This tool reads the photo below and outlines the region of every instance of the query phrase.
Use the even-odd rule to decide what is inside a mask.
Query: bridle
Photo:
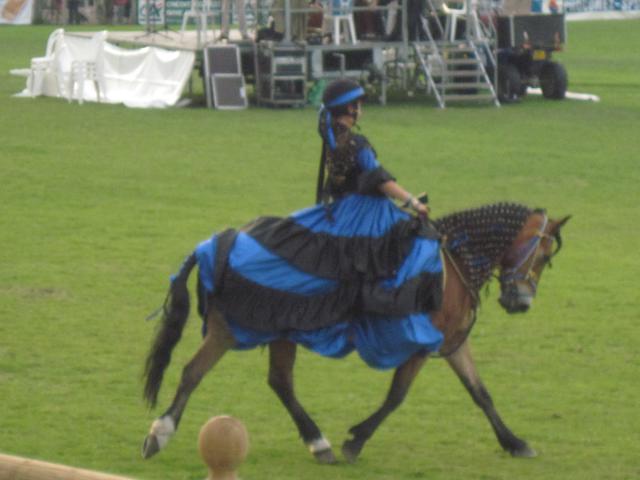
[[[562,241],[559,230],[551,234],[545,232],[549,222],[547,215],[543,213],[543,225],[525,245],[521,247],[516,264],[511,268],[503,270],[498,278],[501,284],[501,289],[510,299],[517,300],[518,292],[516,282],[524,280],[530,284],[534,294],[537,288],[538,275],[534,270],[536,253],[543,239],[549,239],[556,242],[556,249],[550,254],[544,254],[542,260],[544,265],[551,265],[551,259],[558,253],[562,246]],[[454,353],[464,343],[477,319],[477,308],[480,302],[478,291],[472,287],[459,267],[456,259],[447,245],[446,237],[444,236],[442,252],[447,257],[472,300],[473,317],[469,325],[459,341],[446,352],[440,352],[439,356],[446,357]],[[526,265],[528,266],[525,272],[519,271]]]
[[[537,288],[537,284],[539,279],[538,274],[534,271],[535,261],[535,255],[543,239],[555,240],[557,245],[556,249],[549,255],[544,255],[542,260],[544,265],[548,264],[551,268],[551,259],[560,251],[562,244],[562,240],[558,231],[552,235],[545,232],[548,224],[548,217],[544,213],[542,227],[524,246],[519,248],[521,251],[514,266],[508,269],[503,270],[498,278],[503,289],[513,288],[518,281],[528,283],[535,295]],[[522,271],[527,264],[526,270]]]

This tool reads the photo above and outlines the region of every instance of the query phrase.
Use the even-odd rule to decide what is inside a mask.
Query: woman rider
[[[329,198],[338,198],[343,195],[357,190],[356,180],[359,173],[379,168],[374,151],[366,138],[360,135],[354,135],[351,131],[362,115],[362,104],[365,97],[364,89],[354,81],[347,79],[341,79],[333,82],[327,87],[323,95],[323,106],[320,114],[319,133],[323,140],[323,148],[319,178],[317,202],[325,201]],[[403,189],[385,170],[381,169],[376,171],[376,180],[380,182],[377,186],[381,193],[400,201],[426,219],[428,212],[428,207]],[[323,186],[324,168],[328,168],[328,182]]]

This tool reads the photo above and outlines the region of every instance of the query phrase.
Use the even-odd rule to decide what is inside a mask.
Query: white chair
[[[55,68],[54,55],[57,41],[63,37],[64,33],[64,29],[56,29],[49,36],[46,47],[45,56],[32,58],[30,68],[20,69],[14,69],[9,72],[14,75],[22,76],[27,78],[26,90],[20,95],[27,95],[33,97],[43,94],[43,88],[46,75]]]
[[[446,21],[444,31],[444,39],[452,42],[456,40],[457,24],[459,18],[463,18],[466,22],[466,38],[477,38],[479,34],[478,29],[479,29],[477,13],[477,0],[457,0],[452,2],[457,7],[450,7],[445,0],[442,5],[442,10],[446,16]]]
[[[350,41],[353,45],[357,43],[353,13],[353,0],[328,0],[326,7],[325,16],[330,19],[332,24],[333,40],[334,45],[340,45],[341,41],[341,26],[346,23]]]
[[[71,102],[76,97],[81,105],[84,100],[84,86],[86,81],[92,81],[95,87],[98,102],[100,102],[100,97],[105,95],[106,91],[105,85],[103,52],[107,34],[106,30],[95,34],[91,38],[90,43],[87,47],[75,52],[71,62],[67,95],[67,99]]]
[[[211,8],[210,0],[191,0],[191,5],[189,10],[184,11],[180,33],[180,41],[182,41],[189,19],[195,19],[197,40],[197,48],[199,49],[207,43],[208,20],[210,19],[214,20],[215,16]],[[204,36],[204,41],[202,41],[202,36]]]

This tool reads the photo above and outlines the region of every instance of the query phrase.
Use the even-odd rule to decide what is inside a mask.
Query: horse
[[[562,246],[561,229],[571,216],[555,220],[548,217],[545,210],[529,208],[523,205],[500,203],[454,213],[435,220],[432,224],[441,235],[441,256],[443,264],[443,296],[440,308],[431,313],[432,324],[445,336],[439,352],[459,378],[477,406],[484,412],[502,448],[514,457],[534,457],[537,452],[515,434],[504,423],[479,375],[470,351],[468,336],[475,322],[481,288],[498,272],[500,291],[499,303],[509,314],[526,312],[531,306],[543,271]],[[205,320],[206,334],[198,351],[184,368],[179,386],[172,403],[162,415],[154,420],[142,446],[142,457],[149,458],[163,448],[176,431],[190,395],[205,375],[234,345],[235,341],[222,310],[214,307],[208,309]],[[328,464],[337,462],[331,444],[294,395],[293,372],[298,344],[283,336],[268,343],[269,357],[268,383],[289,413],[305,445],[319,463]],[[165,303],[165,314],[146,360],[144,396],[151,408],[155,406],[164,371],[170,361],[171,351],[179,340],[189,313],[189,295],[186,278],[197,263],[193,253],[172,280],[170,295]],[[380,425],[404,400],[412,383],[430,356],[429,351],[419,351],[395,369],[389,390],[381,406],[372,414],[349,430],[350,437],[342,444],[341,453],[349,463],[355,462],[366,443]]]

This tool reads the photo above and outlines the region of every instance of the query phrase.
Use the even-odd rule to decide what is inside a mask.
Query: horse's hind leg
[[[514,435],[510,430],[503,422],[496,410],[491,397],[482,382],[478,374],[472,358],[468,342],[464,342],[455,353],[447,357],[448,363],[456,373],[470,394],[474,401],[483,411],[491,424],[499,442],[503,449],[518,457],[532,457],[536,456],[536,452],[523,440]]]
[[[295,396],[293,382],[293,370],[296,354],[296,344],[285,340],[277,340],[269,344],[270,360],[268,382],[270,386],[278,396],[295,423],[304,442],[319,463],[335,463],[336,461],[329,442],[325,439],[318,427],[306,412]]]
[[[217,363],[227,350],[234,346],[235,341],[224,320],[217,310],[212,308],[207,318],[207,333],[199,349],[187,365],[183,369],[181,381],[171,405],[165,413],[153,422],[143,445],[142,454],[145,459],[151,457],[164,447],[176,430],[189,397],[206,373]]]
[[[354,463],[363,448],[365,443],[389,414],[393,412],[403,401],[413,381],[422,367],[428,356],[427,354],[415,354],[406,362],[396,369],[391,385],[386,398],[383,404],[380,408],[364,421],[348,430],[354,438],[344,441],[342,448],[342,452],[348,462]]]

